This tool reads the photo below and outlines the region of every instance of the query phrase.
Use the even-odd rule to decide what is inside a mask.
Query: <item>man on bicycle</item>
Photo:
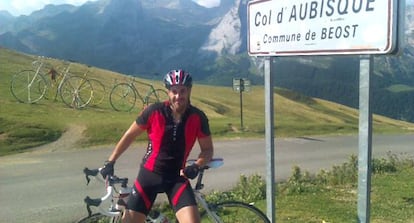
[[[153,104],[145,108],[124,134],[101,170],[102,176],[113,175],[115,162],[139,135],[146,131],[149,139],[147,147],[147,151],[142,160],[139,172],[134,184],[133,190],[128,201],[126,211],[123,217],[123,222],[144,223],[146,216],[149,212],[158,193],[165,192],[179,222],[184,223],[196,223],[201,222],[194,194],[188,179],[193,179],[198,175],[199,167],[208,163],[213,155],[213,145],[208,120],[205,113],[190,103],[192,84],[192,76],[183,70],[172,70],[165,75],[164,82],[168,92],[169,100]],[[200,153],[196,162],[190,166],[185,166],[186,161],[197,139],[200,147]]]

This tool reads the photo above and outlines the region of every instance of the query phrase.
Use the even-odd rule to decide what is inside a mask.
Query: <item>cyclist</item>
[[[184,223],[194,223],[201,222],[195,198],[189,180],[194,178],[198,175],[199,167],[208,163],[213,155],[213,145],[208,120],[205,113],[190,103],[190,99],[192,87],[192,76],[184,70],[172,70],[165,75],[164,82],[168,92],[169,100],[153,104],[146,107],[123,135],[101,170],[102,176],[113,175],[115,162],[139,135],[146,131],[148,136],[147,151],[142,160],[138,174],[134,184],[133,190],[128,201],[126,211],[123,217],[123,222],[144,223],[146,216],[149,212],[158,193],[166,193],[179,222]],[[200,147],[200,152],[197,160],[193,165],[185,167],[185,163],[196,140]]]

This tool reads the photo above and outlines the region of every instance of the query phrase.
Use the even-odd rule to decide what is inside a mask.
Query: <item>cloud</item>
[[[0,10],[6,10],[15,16],[24,15],[29,15],[34,11],[42,9],[45,5],[50,4],[60,5],[61,4],[69,4],[77,6],[81,5],[89,0],[5,0],[0,0]],[[220,5],[220,0],[192,0],[201,6],[209,8],[216,7]],[[90,0],[88,1],[97,1],[95,0]]]
[[[81,5],[88,1],[89,0],[0,0],[0,10],[5,10],[9,11],[12,15],[16,16],[23,15],[28,15],[34,11],[42,9],[45,5],[50,4],[60,5],[61,4],[66,4],[77,5],[75,6]]]
[[[220,0],[193,0],[193,1],[202,6],[209,8],[216,7],[220,5]]]

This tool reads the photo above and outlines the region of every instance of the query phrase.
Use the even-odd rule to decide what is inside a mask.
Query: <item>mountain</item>
[[[176,67],[183,67],[190,70],[198,69],[208,58],[211,63],[215,58],[199,50],[204,43],[211,29],[220,22],[219,18],[229,10],[234,4],[224,2],[219,8],[204,8],[189,0],[144,0],[140,1],[132,0],[100,0],[95,2],[89,2],[79,7],[58,6],[50,5],[28,16],[22,16],[15,18],[9,26],[2,28],[0,38],[0,44],[19,51],[65,59],[71,59],[104,68],[132,75],[149,75],[155,73],[164,72]]]
[[[0,45],[9,48],[23,52],[79,61],[83,63],[131,75],[152,78],[154,74],[163,73],[171,69],[180,67],[191,71],[197,81],[209,84],[231,86],[233,78],[242,77],[249,78],[253,84],[263,84],[262,69],[263,61],[259,58],[255,58],[247,56],[247,0],[222,1],[219,7],[205,8],[189,0],[99,0],[77,7],[70,5],[50,5],[27,16],[14,17],[5,12],[0,12],[0,21],[5,21],[5,25],[0,26]],[[358,107],[358,90],[359,56],[308,56],[298,57],[277,58],[274,64],[275,86],[291,89],[306,95],[330,100],[354,107]],[[414,6],[407,0],[406,19],[406,36],[407,44],[399,56],[375,56],[373,111],[377,113],[409,121],[414,121],[414,68],[412,64],[414,57]]]

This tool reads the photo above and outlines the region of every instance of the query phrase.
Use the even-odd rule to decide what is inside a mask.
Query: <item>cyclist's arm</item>
[[[199,167],[204,166],[212,159],[214,151],[212,140],[212,138],[211,136],[207,136],[205,137],[199,138],[198,140],[200,147],[201,152],[200,153],[196,162],[195,162]]]
[[[109,161],[116,161],[121,155],[124,151],[126,151],[129,146],[133,143],[136,138],[137,137],[145,131],[144,129],[140,128],[138,124],[134,121],[129,128],[123,135],[121,139],[120,139],[111,155],[108,160]]]

